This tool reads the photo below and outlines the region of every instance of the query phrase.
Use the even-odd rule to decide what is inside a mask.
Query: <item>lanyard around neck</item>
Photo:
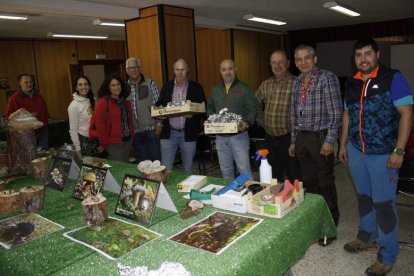
[[[318,68],[316,68],[315,72],[308,85],[305,90],[305,78],[302,79],[301,86],[301,101],[303,105],[305,104],[307,95],[310,91],[316,78],[317,77],[319,72]]]

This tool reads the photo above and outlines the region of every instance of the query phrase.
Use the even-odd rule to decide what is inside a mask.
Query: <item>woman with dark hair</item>
[[[128,162],[131,145],[134,134],[132,110],[130,101],[125,99],[129,96],[129,91],[126,84],[118,74],[113,74],[106,76],[98,92],[99,99],[96,104],[95,110],[96,130],[99,142],[98,152],[103,152],[105,149],[108,153],[108,158],[110,159]]]
[[[91,84],[89,79],[85,76],[81,76],[76,79],[73,96],[73,100],[68,107],[69,123],[70,129],[69,131],[73,145],[75,146],[76,154],[80,158],[84,155],[95,155],[96,142],[89,138],[89,127],[95,104],[94,94],[91,89]]]

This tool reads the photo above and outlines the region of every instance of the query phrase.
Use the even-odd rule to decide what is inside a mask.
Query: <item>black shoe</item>
[[[318,242],[319,245],[324,247],[330,245],[333,241],[337,239],[336,235],[335,237],[329,237],[325,239],[326,238],[319,239]]]

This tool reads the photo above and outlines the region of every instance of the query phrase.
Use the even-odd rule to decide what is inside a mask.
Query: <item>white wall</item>
[[[391,45],[391,67],[400,70],[407,79],[410,85],[412,91],[414,91],[414,44],[405,44],[401,45]]]
[[[104,65],[84,65],[83,68],[83,74],[89,78],[91,82],[92,91],[93,91],[95,95],[96,95],[105,77]]]
[[[328,42],[318,43],[316,47],[316,51],[318,58],[318,65],[320,68],[328,70],[333,72],[339,77],[348,77],[353,75],[355,71],[353,53],[352,49],[355,41],[338,41],[336,42]],[[378,42],[380,54],[380,60],[382,64],[386,66],[390,66],[390,43],[382,42]]]

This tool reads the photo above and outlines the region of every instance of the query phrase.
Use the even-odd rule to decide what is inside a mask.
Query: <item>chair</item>
[[[259,169],[258,165],[258,161],[255,160],[257,150],[261,149],[266,148],[265,136],[265,132],[263,128],[257,124],[253,124],[248,130],[250,143],[250,153],[249,151],[250,159],[250,163],[253,171],[257,170]]]
[[[197,137],[196,155],[195,159],[197,160],[198,169],[198,173],[203,175],[207,175],[207,174],[218,170],[220,173],[220,169],[218,164],[218,160],[217,153],[215,147],[215,136],[210,136],[203,133],[199,133]],[[211,162],[211,164],[207,166],[207,162]]]
[[[409,138],[405,149],[406,153],[403,164],[399,172],[399,178],[397,187],[398,193],[409,196],[414,198],[414,131],[412,131]]]
[[[414,158],[408,157],[406,157],[402,166],[399,172],[399,177],[398,181],[397,188],[398,193],[406,196],[413,197],[414,199]]]
[[[399,194],[404,196],[407,197],[414,199],[414,159],[409,156],[404,158],[404,162],[401,168],[399,173],[399,177],[397,185],[397,195]],[[414,248],[414,244],[402,241],[400,241],[400,244],[401,248],[405,247],[410,248]],[[406,205],[402,204],[402,205],[412,207],[412,205]]]

